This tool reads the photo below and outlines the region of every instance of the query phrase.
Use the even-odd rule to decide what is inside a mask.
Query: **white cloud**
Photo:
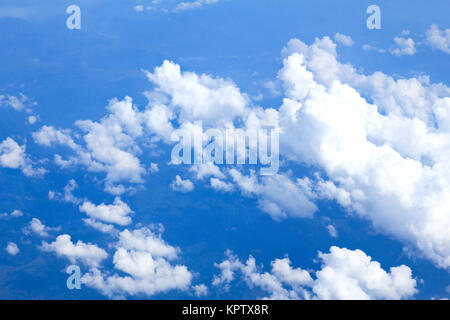
[[[416,49],[414,40],[411,38],[396,37],[395,36],[394,41],[398,48],[392,49],[389,51],[394,54],[399,56],[402,55],[413,55],[416,53]]]
[[[381,53],[389,52],[395,55],[401,56],[402,55],[415,55],[417,46],[427,45],[433,49],[441,51],[450,54],[450,29],[440,30],[437,25],[432,24],[425,34],[425,41],[415,42],[412,37],[407,37],[412,33],[408,30],[404,30],[399,34],[402,36],[395,37],[394,40],[396,47],[389,49],[382,49],[366,44],[361,47],[366,51],[377,51]],[[339,42],[338,37],[337,39],[335,35],[335,40]]]
[[[55,252],[58,256],[67,258],[70,262],[74,264],[80,262],[84,264],[89,267],[98,267],[103,260],[107,258],[108,254],[104,250],[93,244],[87,243],[87,244],[79,240],[74,244],[71,240],[71,236],[66,234],[58,236],[55,241],[51,243],[43,242],[41,248],[42,250],[50,252]]]
[[[19,96],[4,95],[0,95],[0,107],[9,107],[17,111],[27,110],[25,111],[30,112],[31,112],[31,107],[35,106],[37,104],[36,103],[21,93]]]
[[[438,26],[434,24],[430,26],[430,27],[426,32],[426,38],[427,44],[433,48],[433,49],[442,51],[448,54],[450,54],[450,29],[440,30]]]
[[[295,269],[291,267],[291,261],[287,258],[274,260],[271,264],[272,268],[272,272],[259,272],[254,258],[250,256],[246,263],[243,263],[229,251],[226,252],[227,259],[219,264],[214,265],[221,270],[220,275],[214,277],[212,284],[215,286],[225,286],[225,289],[228,289],[230,284],[236,277],[238,271],[248,286],[252,288],[257,287],[271,295],[264,299],[299,299],[308,295],[305,287],[313,281],[308,271],[297,268]]]
[[[159,168],[157,163],[151,163],[150,166],[149,170],[151,173],[155,173],[159,172]]]
[[[18,254],[20,251],[20,250],[17,245],[17,244],[12,242],[8,242],[8,243],[5,249],[9,254],[14,256]]]
[[[411,31],[410,33],[410,30],[409,30],[405,29],[407,30],[402,30],[400,33],[400,35],[405,36],[410,35]]]
[[[10,213],[2,213],[0,214],[0,218],[12,217],[15,218],[23,216],[23,212],[19,210],[15,209],[17,210],[14,210]]]
[[[350,36],[339,33],[336,33],[334,36],[335,41],[336,41],[344,45],[345,46],[352,47],[354,43],[353,39]]]
[[[55,144],[65,145],[74,150],[78,149],[79,147],[70,136],[70,131],[66,130],[58,130],[50,126],[44,125],[39,131],[32,134],[34,139],[36,143],[49,147]]]
[[[294,183],[286,176],[278,174],[271,176],[265,176],[259,180],[252,170],[249,176],[244,175],[235,169],[231,169],[230,174],[237,185],[244,195],[256,195],[258,198],[258,205],[261,210],[269,214],[274,220],[281,220],[290,217],[297,217],[299,218],[312,217],[317,208],[311,201],[309,201],[299,186]]]
[[[245,264],[230,252],[227,252],[227,259],[215,266],[222,272],[213,278],[213,286],[223,285],[228,286],[238,275],[242,276],[247,285],[258,288],[262,291],[269,294],[265,299],[354,299],[403,299],[412,297],[417,291],[416,286],[416,280],[412,278],[412,273],[410,268],[404,265],[390,268],[389,273],[382,269],[379,263],[360,250],[351,250],[343,248],[331,247],[329,254],[319,253],[319,258],[322,262],[321,269],[314,272],[313,276],[307,271],[300,268],[293,268],[288,257],[271,261],[271,272],[260,272],[254,259],[251,255]]]
[[[13,211],[10,215],[13,217],[19,217],[23,216],[23,212],[19,210],[17,210],[17,209]]]
[[[316,272],[316,279],[314,284],[313,291],[319,299],[399,299],[411,297],[417,292],[416,287],[416,280],[412,278],[412,273],[410,268],[404,265],[396,267],[391,267],[389,272],[384,271],[378,262],[374,261],[361,250],[350,250],[343,248],[331,247],[329,254],[319,253],[319,258],[323,261],[322,269]]]
[[[184,180],[178,175],[176,175],[175,179],[170,185],[173,190],[180,192],[186,193],[191,192],[194,190],[194,186],[192,182],[188,179]]]
[[[187,290],[189,286],[192,276],[185,266],[179,265],[172,266],[165,260],[161,258],[154,259],[149,253],[138,251],[129,251],[119,248],[114,255],[113,262],[116,269],[128,275],[122,276],[117,274],[109,275],[102,273],[99,269],[95,269],[83,275],[81,282],[88,286],[99,290],[105,295],[111,298],[123,298],[130,295],[140,295],[151,296],[157,293],[164,292],[177,289],[182,290]]]
[[[225,182],[225,181],[215,178],[210,178],[210,184],[212,188],[219,191],[230,192],[234,190],[234,188],[233,184]]]
[[[351,65],[338,63],[335,48],[329,39],[316,39],[314,45],[308,46],[298,40],[292,40],[283,53],[289,54],[279,75],[285,86],[286,96],[280,110],[280,123],[283,132],[280,136],[281,144],[287,158],[321,168],[332,183],[327,185],[320,193],[326,197],[333,195],[344,206],[371,221],[376,229],[402,240],[406,245],[414,247],[422,254],[444,268],[450,268],[450,217],[446,208],[450,207],[450,147],[450,136],[445,120],[450,109],[449,88],[441,84],[430,84],[428,78],[394,79],[379,72],[366,76],[358,73]]]
[[[49,227],[43,224],[40,220],[36,218],[32,218],[28,226],[23,229],[23,233],[28,234],[33,233],[38,235],[41,237],[49,237],[50,233],[52,232],[59,231],[61,227]]]
[[[164,257],[170,260],[176,259],[180,251],[179,249],[169,245],[161,237],[161,233],[156,233],[151,230],[147,228],[143,228],[130,231],[127,229],[120,233],[119,241],[117,246],[124,248],[128,250],[135,250],[149,252],[152,256],[157,257]]]
[[[204,163],[206,164],[193,165],[188,171],[196,173],[196,178],[199,180],[210,177],[220,178],[221,179],[225,178],[225,175],[223,174],[218,166],[212,163]]]
[[[37,122],[38,118],[39,117],[33,116],[29,116],[28,119],[29,124],[33,125],[34,124]]]
[[[48,193],[48,196],[50,200],[55,200],[62,201],[76,205],[80,203],[82,199],[80,199],[75,196],[74,197],[73,191],[78,188],[78,186],[75,180],[71,179],[68,183],[64,188],[64,192],[62,193],[50,190]]]
[[[244,114],[249,100],[247,96],[241,93],[239,89],[233,82],[219,78],[213,78],[204,74],[200,76],[191,72],[181,72],[180,66],[172,62],[166,60],[160,67],[155,68],[154,73],[146,72],[147,77],[156,87],[155,92],[165,95],[168,100],[167,107],[173,112],[175,111],[179,113],[179,123],[187,121],[202,121],[204,125],[229,123],[235,118]]]
[[[133,104],[131,98],[111,101],[108,109],[110,113],[98,122],[80,120],[77,125],[85,132],[84,139],[86,146],[77,145],[67,132],[63,136],[50,132],[34,139],[45,145],[55,143],[66,145],[75,152],[75,156],[66,160],[56,158],[61,165],[81,163],[93,171],[106,173],[106,190],[118,194],[125,192],[127,187],[115,184],[121,181],[141,184],[143,175],[149,171],[142,167],[138,157],[141,153],[139,142],[146,140],[150,146],[160,141],[170,143],[170,135],[175,127],[195,129],[194,121],[202,120],[207,127],[234,128],[234,123],[241,123],[244,129],[257,128],[269,123],[280,129],[281,153],[285,160],[316,168],[324,178],[317,177],[309,181],[309,189],[305,187],[306,177],[296,177],[291,173],[269,177],[257,177],[252,173],[245,175],[235,169],[229,171],[233,184],[246,196],[253,196],[257,198],[259,208],[277,220],[292,217],[312,217],[317,208],[311,201],[319,199],[334,199],[345,208],[372,222],[375,229],[398,239],[442,267],[450,267],[450,219],[447,213],[450,199],[449,153],[450,147],[450,88],[442,84],[433,84],[427,76],[405,79],[395,79],[381,72],[365,75],[349,64],[339,63],[335,45],[331,38],[325,37],[309,45],[293,38],[283,50],[284,63],[276,82],[283,85],[285,92],[282,106],[276,110],[252,107],[247,96],[232,81],[183,71],[178,64],[166,61],[152,72],[145,73],[155,88],[146,94],[150,104],[141,112]],[[210,177],[209,182],[214,189],[231,190],[232,186],[222,172],[192,168],[200,180]],[[191,191],[194,187],[191,181],[178,176],[172,185],[180,190]]]
[[[148,171],[140,163],[139,156],[142,152],[141,147],[149,148],[156,147],[156,143],[162,140],[169,145],[173,143],[170,138],[176,124],[189,130],[197,128],[191,121],[201,120],[206,126],[233,126],[233,121],[247,113],[249,100],[248,95],[242,94],[233,82],[219,78],[214,78],[207,75],[200,75],[190,72],[181,72],[180,66],[166,60],[160,67],[155,68],[154,73],[146,72],[147,78],[156,86],[153,90],[145,93],[149,101],[149,105],[142,112],[134,106],[131,98],[127,97],[122,100],[112,99],[107,108],[110,113],[97,122],[91,120],[77,121],[76,125],[84,132],[83,138],[86,145],[75,141],[74,136],[78,139],[79,135],[68,130],[59,130],[49,126],[44,126],[38,131],[33,134],[35,142],[48,147],[65,146],[72,150],[74,154],[66,159],[58,154],[54,155],[56,164],[64,168],[76,165],[83,165],[93,172],[106,172],[105,191],[115,195],[119,195],[131,189],[118,182],[141,184],[146,173],[156,171],[157,167],[153,164]],[[213,173],[218,177],[222,177],[221,173]],[[205,174],[199,171],[200,176]]]
[[[197,1],[185,2],[181,2],[176,6],[175,11],[179,11],[190,10],[200,8],[205,5],[208,5],[213,4],[218,2],[220,0],[195,0]]]
[[[63,193],[51,190],[47,193],[50,200],[56,200],[74,204],[79,206],[80,211],[85,213],[93,218],[83,218],[83,222],[88,226],[93,228],[103,233],[115,234],[117,231],[113,225],[100,222],[95,219],[98,219],[104,221],[123,225],[131,223],[131,219],[127,215],[132,212],[130,208],[117,197],[112,205],[103,204],[96,206],[89,201],[78,198],[72,192],[79,187],[78,186],[75,180],[71,179],[65,187]]]
[[[165,105],[158,102],[153,103],[153,98],[151,93],[146,93],[147,97],[152,106],[143,112],[144,122],[148,131],[154,134],[158,137],[163,139],[164,141],[168,143],[170,142],[171,134],[174,129],[172,125],[171,120],[173,120],[174,116],[173,112]]]
[[[90,218],[82,218],[83,222],[88,226],[93,228],[103,233],[114,234],[116,234],[117,230],[115,229],[113,225],[109,224],[105,224],[97,221],[97,220]]]
[[[63,145],[69,147],[76,154],[65,161],[60,155],[55,155],[55,162],[62,167],[66,167],[81,164],[87,166],[90,171],[99,172],[106,172],[106,190],[126,190],[126,188],[117,188],[116,183],[123,181],[131,183],[142,183],[146,172],[136,155],[142,152],[134,141],[143,134],[142,124],[144,117],[134,106],[130,97],[126,96],[124,100],[112,99],[107,107],[110,114],[97,122],[89,120],[77,121],[76,124],[84,133],[85,148],[75,142],[67,130],[58,130],[51,127],[45,126],[33,134],[34,140],[38,143],[47,146]]]
[[[156,234],[147,228],[143,228],[132,231],[126,230],[120,233],[120,238],[117,244],[117,249],[114,255],[113,260],[114,268],[126,275],[102,273],[99,269],[94,269],[83,276],[82,281],[85,285],[99,290],[104,294],[112,298],[122,298],[132,295],[140,295],[151,296],[158,293],[176,289],[181,290],[187,290],[191,284],[192,275],[184,265],[171,265],[170,260],[176,259],[179,249],[173,247],[165,243],[161,238],[161,234]]]
[[[450,94],[450,88],[440,84],[431,84],[429,78],[424,76],[417,78],[403,79],[401,78],[397,80],[378,71],[370,75],[366,75],[359,73],[351,64],[343,64],[338,61],[335,46],[329,38],[326,37],[322,39],[317,39],[313,44],[309,46],[297,39],[291,40],[283,51],[284,56],[288,56],[296,52],[303,55],[303,63],[310,72],[314,75],[314,79],[320,84],[330,87],[333,81],[337,80],[354,88],[364,97],[369,97],[372,103],[376,104],[380,112],[393,113],[399,116],[417,117],[428,122],[432,120],[433,106],[440,98],[444,98]],[[284,74],[281,70],[280,77]],[[291,60],[294,64],[298,63]],[[284,82],[285,87],[288,83]]]
[[[380,53],[386,53],[387,50],[386,49],[378,48],[374,46],[366,44],[365,43],[362,47],[363,50],[366,51],[376,51]]]
[[[161,3],[157,0],[152,0],[150,3],[153,5],[151,6],[144,3],[140,3],[134,6],[133,8],[136,12],[141,13],[141,12],[155,10],[156,8],[155,6],[159,5]],[[167,9],[163,8],[162,8],[159,9],[166,13]],[[141,2],[141,0],[136,1],[139,2]]]
[[[202,297],[207,295],[209,291],[207,286],[203,285],[205,284],[199,284],[201,285],[197,285],[193,286],[194,294],[197,297]]]
[[[42,168],[34,168],[32,162],[29,157],[25,152],[25,145],[21,146],[15,141],[9,137],[0,143],[0,166],[5,168],[16,169],[20,169],[26,177],[37,177],[41,176],[45,174],[46,170]]]
[[[278,96],[282,95],[281,86],[280,82],[279,81],[267,80],[262,83],[263,87],[267,89],[272,96]]]
[[[13,139],[7,137],[0,145],[0,166],[8,168],[17,169],[25,166],[25,152],[24,148],[19,146]]]
[[[336,228],[332,225],[330,224],[326,226],[326,228],[328,232],[331,237],[336,238],[338,237],[338,234]]]
[[[77,121],[78,126],[87,133],[84,137],[87,147],[92,158],[104,165],[104,169],[107,173],[106,180],[111,184],[121,181],[127,181],[133,183],[143,183],[142,177],[146,172],[139,160],[134,154],[139,152],[133,138],[142,134],[142,128],[140,125],[140,117],[132,104],[131,98],[127,97],[124,101],[112,100],[107,108],[114,113],[109,116],[102,119],[100,123],[88,120],[84,121]]]
[[[90,217],[104,222],[117,224],[123,226],[130,224],[132,221],[128,214],[134,213],[127,204],[123,202],[120,198],[116,197],[113,204],[107,205],[103,203],[99,205],[96,205],[86,199],[79,207],[79,211],[86,213]]]
[[[135,11],[138,12],[143,12],[144,10],[144,6],[142,5],[136,5],[134,8]]]

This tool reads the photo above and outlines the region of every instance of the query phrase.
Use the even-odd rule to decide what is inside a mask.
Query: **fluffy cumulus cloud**
[[[62,167],[67,167],[75,165],[84,165],[92,172],[106,172],[106,190],[112,193],[124,193],[124,187],[118,182],[141,183],[146,172],[136,155],[142,152],[135,142],[143,133],[141,114],[137,112],[131,98],[127,97],[123,100],[112,99],[106,109],[111,113],[97,122],[90,120],[77,121],[76,125],[85,133],[83,137],[85,147],[75,141],[70,131],[56,129],[50,126],[44,126],[38,131],[33,134],[35,142],[45,146],[64,146],[72,150],[76,154],[64,160],[59,154],[55,155],[55,162]]]
[[[25,152],[24,148],[20,146],[11,138],[6,138],[0,145],[0,163],[2,167],[11,168],[16,169],[25,166]]]
[[[130,224],[132,220],[129,215],[133,212],[127,204],[123,202],[120,198],[116,197],[113,203],[108,205],[103,203],[99,205],[96,205],[91,202],[86,200],[79,206],[79,211],[86,213],[90,217],[94,219],[109,223],[113,223],[118,225],[123,226]]]
[[[449,88],[442,84],[430,84],[428,78],[394,79],[380,72],[367,76],[359,73],[350,65],[338,62],[334,43],[326,37],[309,46],[298,40],[292,40],[283,51],[286,57],[278,78],[284,83],[286,96],[280,109],[281,143],[286,154],[291,160],[321,168],[328,179],[328,197],[333,197],[350,210],[371,221],[376,228],[403,241],[440,266],[450,268],[450,217],[448,209],[450,205],[450,136],[448,128],[448,111],[450,107]]]
[[[394,41],[396,45],[396,48],[390,50],[390,52],[396,55],[413,55],[416,53],[416,49],[414,40],[411,38],[396,37],[395,36]]]
[[[76,126],[82,131],[81,135],[77,132],[65,129],[59,129],[46,125],[32,134],[35,142],[46,147],[63,146],[71,153],[67,158],[55,153],[54,162],[63,168],[79,165],[86,166],[90,172],[106,172],[105,191],[119,195],[131,189],[125,187],[122,183],[143,184],[145,174],[159,170],[152,163],[148,169],[144,167],[139,158],[145,148],[153,148],[159,140],[169,144],[175,143],[171,140],[175,125],[188,131],[197,128],[194,122],[198,121],[207,127],[233,126],[233,121],[245,115],[248,111],[249,98],[231,81],[190,72],[182,72],[179,65],[165,61],[152,72],[145,71],[146,76],[154,86],[153,90],[145,93],[150,103],[141,111],[133,103],[131,97],[126,97],[122,100],[112,99],[107,107],[108,114],[99,121],[85,120],[76,121]]]
[[[366,44],[361,47],[366,51],[376,51],[382,53],[390,52],[391,53],[398,56],[405,55],[414,55],[417,51],[417,47],[422,46],[428,46],[434,50],[441,51],[450,55],[450,29],[441,30],[437,25],[433,24],[425,33],[426,34],[420,36],[421,39],[414,40],[412,37],[405,37],[409,36],[411,32],[408,30],[403,30],[400,34],[400,36],[394,37],[394,45],[391,49],[379,48]],[[342,43],[341,37],[336,34],[335,37],[336,42]],[[423,41],[422,38],[426,38]]]
[[[120,234],[119,241],[119,247],[136,250],[149,252],[151,254],[156,257],[165,257],[171,260],[176,259],[180,251],[179,249],[168,244],[161,238],[161,233],[163,229],[158,228],[157,232],[148,228],[142,228],[131,231],[125,230]]]
[[[28,112],[32,112],[32,107],[36,105],[36,102],[35,102],[29,98],[22,94],[18,95],[20,96],[4,95],[0,95],[0,107],[8,107],[18,111],[26,110]]]
[[[172,112],[176,112],[180,122],[189,121],[202,121],[205,125],[230,122],[235,118],[244,114],[249,101],[247,96],[241,93],[239,89],[233,82],[218,78],[213,78],[207,75],[198,75],[192,72],[182,72],[180,66],[171,62],[166,60],[160,67],[155,68],[154,73],[146,72],[147,78],[156,86],[153,97],[157,93],[165,96],[167,103],[164,105],[169,108]]]
[[[234,185],[231,183],[226,182],[220,179],[214,178],[210,178],[210,184],[212,188],[218,191],[229,192],[233,191],[234,189]]]
[[[103,233],[110,234],[116,234],[117,232],[113,225],[103,223],[91,218],[83,218],[83,220],[84,224],[99,231]]]
[[[240,191],[244,196],[255,197],[259,208],[276,220],[291,218],[311,218],[318,209],[314,202],[323,199],[334,200],[348,211],[370,221],[376,230],[400,240],[409,248],[444,268],[450,268],[450,161],[450,88],[441,83],[432,83],[427,76],[395,79],[381,72],[365,75],[350,64],[339,62],[335,43],[327,36],[308,45],[297,39],[291,40],[283,50],[283,65],[276,80],[284,91],[283,103],[277,108],[263,108],[253,105],[248,96],[229,80],[183,71],[179,65],[169,61],[145,73],[153,88],[145,93],[149,104],[140,110],[129,97],[111,100],[107,107],[108,113],[98,121],[86,120],[76,122],[78,132],[45,126],[33,134],[35,142],[45,146],[63,146],[70,152],[69,156],[55,155],[55,162],[63,168],[81,164],[91,171],[105,173],[105,190],[117,196],[130,189],[121,184],[142,184],[147,173],[156,171],[154,165],[146,168],[139,158],[145,152],[162,144],[173,145],[172,136],[174,130],[182,128],[191,133],[200,131],[197,120],[206,128],[252,131],[269,126],[279,129],[281,165],[307,167],[320,173],[307,176],[295,174],[288,170],[271,176],[261,176],[240,166],[222,170],[213,164],[195,165],[188,171],[200,183],[206,183],[219,192]],[[146,251],[125,248],[117,252],[116,267],[120,270],[126,269],[129,277],[110,275],[100,270],[91,274],[91,282],[112,296],[116,285],[123,293],[132,292],[124,283],[136,283],[142,288],[135,292],[145,293],[150,282],[143,275],[125,267],[120,261],[155,264],[157,259]],[[131,221],[125,205],[118,197],[114,203],[97,205],[85,200],[81,206],[88,215],[87,225],[106,231],[110,227],[94,223],[128,225]],[[5,141],[9,149],[1,149],[0,163],[23,168],[24,150],[11,139]],[[192,181],[177,175],[172,185],[173,190],[187,192],[194,190]],[[398,40],[399,54],[408,54],[414,47],[409,41]],[[160,262],[159,268],[186,275],[182,268],[177,269],[165,260]],[[337,235],[330,224],[327,228],[331,236]],[[342,43],[348,40],[341,35],[335,37]],[[56,197],[66,198],[64,192]],[[446,38],[440,30],[438,36]]]
[[[51,243],[43,242],[41,248],[42,250],[50,252],[54,252],[58,256],[66,258],[73,264],[78,263],[82,263],[89,267],[98,267],[103,260],[107,258],[108,255],[105,250],[102,249],[95,245],[96,244],[85,243],[80,240],[75,243],[72,243],[71,236],[67,234],[63,234],[58,236],[55,241]]]
[[[140,152],[134,143],[134,139],[142,134],[139,117],[133,105],[131,98],[126,97],[124,101],[112,100],[107,109],[112,113],[107,117],[103,118],[100,122],[95,122],[88,120],[82,121],[78,121],[77,124],[82,130],[86,132],[84,138],[88,150],[93,159],[101,163],[104,167],[107,173],[106,181],[113,183],[124,180],[136,183],[142,182],[142,177],[145,173],[145,169],[143,168],[135,154]]]
[[[49,237],[51,232],[55,232],[60,230],[60,227],[49,227],[45,225],[37,218],[32,218],[28,226],[23,229],[23,232],[28,235],[31,234],[35,234],[41,237]]]
[[[306,185],[306,177],[281,174],[261,178],[252,172],[246,174],[236,168],[223,172],[213,165],[194,166],[191,170],[199,181],[208,179],[212,187],[222,192],[237,189],[246,196],[256,196],[259,208],[278,220],[290,217],[312,217],[317,209],[313,201],[324,198],[336,201],[347,209],[372,222],[376,229],[395,237],[444,268],[450,267],[450,251],[448,203],[450,198],[449,155],[450,88],[442,84],[434,84],[425,76],[407,79],[395,79],[381,72],[366,75],[359,72],[351,65],[339,63],[335,43],[326,36],[308,45],[297,39],[291,40],[283,50],[284,64],[277,77],[285,91],[283,103],[278,109],[262,109],[251,105],[248,98],[231,81],[182,71],[178,65],[167,61],[147,74],[155,89],[146,93],[149,103],[145,110],[139,111],[132,104],[130,99],[112,101],[108,109],[112,113],[95,124],[91,121],[90,126],[113,127],[126,137],[119,135],[120,147],[127,146],[128,150],[137,150],[136,142],[144,133],[171,144],[169,137],[176,126],[197,130],[193,122],[200,120],[210,128],[234,128],[235,121],[239,119],[245,129],[257,129],[269,124],[280,129],[280,153],[286,160],[319,169],[323,177],[313,176]],[[192,182],[178,176],[172,185],[175,190],[190,191],[194,188]]]
[[[178,258],[179,249],[169,245],[161,238],[161,234],[147,228],[142,228],[131,231],[125,230],[120,233],[113,259],[114,268],[121,273],[113,273],[94,268],[82,277],[82,281],[85,285],[99,290],[104,294],[112,298],[123,298],[129,296],[141,295],[149,297],[155,294],[175,289],[182,290],[188,290],[190,287],[192,276],[191,272],[183,265],[174,264],[172,261]]]
[[[225,175],[223,174],[218,166],[210,162],[203,164],[195,165],[190,168],[190,171],[196,174],[196,179],[201,180],[210,177],[220,178],[221,179],[225,178]]]
[[[71,179],[65,187],[63,193],[51,190],[48,192],[48,196],[50,200],[56,200],[74,204],[76,205],[80,203],[82,201],[75,196],[74,197],[73,191],[74,191],[79,187],[74,179]]]
[[[13,169],[18,169],[22,171],[25,176],[32,177],[37,177],[41,176],[45,174],[46,170],[42,168],[35,168],[31,160],[25,151],[25,145],[19,145],[16,141],[9,137],[0,143],[0,167],[8,168]]]
[[[176,175],[175,179],[170,185],[173,190],[176,191],[184,193],[192,192],[194,189],[194,184],[188,179],[183,180],[179,175]]]
[[[199,284],[201,285],[197,285],[193,286],[194,294],[197,297],[203,297],[207,295],[209,291],[208,287],[203,284]]]
[[[442,51],[448,54],[450,54],[450,29],[440,30],[438,26],[437,25],[433,25],[427,30],[426,35],[426,40],[428,45],[433,49]]]
[[[355,89],[365,98],[377,106],[379,112],[392,113],[398,116],[416,117],[429,123],[433,121],[434,106],[443,98],[448,97],[450,89],[442,84],[431,84],[429,78],[424,76],[416,78],[402,79],[397,80],[381,72],[376,72],[370,75],[365,75],[358,72],[352,65],[340,63],[337,58],[336,45],[327,37],[319,39],[309,46],[297,39],[291,40],[283,50],[284,58],[296,53],[303,56],[303,64],[314,78],[316,83],[324,85],[328,88],[337,80]],[[292,58],[285,62],[285,66],[280,73],[280,78],[294,75],[286,72],[293,61]],[[294,85],[299,80],[284,78],[283,82],[286,89]],[[295,90],[286,92],[286,98],[289,99]],[[309,92],[301,89],[297,92]]]
[[[272,262],[272,272],[259,272],[255,259],[251,255],[245,264],[243,263],[229,251],[226,252],[227,259],[218,264],[214,265],[220,269],[220,274],[215,276],[212,282],[213,286],[224,286],[227,290],[231,283],[236,278],[236,273],[243,278],[248,285],[253,288],[257,287],[271,295],[265,299],[299,299],[309,295],[305,287],[313,282],[309,272],[300,268],[292,268],[290,258],[277,259]]]
[[[329,253],[319,253],[319,258],[322,262],[321,269],[311,273],[301,268],[293,268],[291,262],[288,257],[271,261],[271,272],[263,272],[256,264],[255,259],[251,256],[244,264],[228,250],[226,259],[215,266],[220,269],[220,274],[215,276],[213,282],[213,286],[229,286],[236,277],[241,277],[250,287],[259,289],[266,294],[270,294],[264,299],[356,299],[360,300],[373,299],[403,299],[412,297],[417,292],[416,285],[416,280],[412,278],[412,273],[410,268],[404,265],[390,268],[389,272],[385,271],[378,262],[374,261],[361,250],[350,250],[345,248],[331,247]]]
[[[8,243],[5,249],[7,253],[13,256],[16,256],[20,251],[16,243],[12,242],[8,242]]]
[[[329,254],[319,253],[319,258],[323,261],[322,269],[316,272],[316,278],[313,288],[314,294],[320,299],[399,299],[411,297],[417,292],[416,288],[416,280],[412,278],[412,272],[410,268],[404,265],[396,267],[391,267],[387,273],[376,260],[375,262],[361,250],[350,250],[331,246]]]
[[[314,213],[317,209],[316,205],[307,198],[301,187],[294,182],[287,176],[279,174],[258,179],[254,172],[250,172],[250,175],[244,175],[236,169],[231,169],[230,174],[233,180],[237,185],[243,194],[250,196],[254,195],[258,197],[258,205],[260,209],[271,216],[274,220],[281,220],[290,217],[312,217]]]
[[[350,47],[353,46],[354,42],[352,38],[349,36],[344,34],[338,33],[337,32],[334,36],[335,41],[342,44],[342,45]]]

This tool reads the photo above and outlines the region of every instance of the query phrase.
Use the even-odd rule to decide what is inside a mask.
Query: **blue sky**
[[[26,152],[0,162],[0,239],[0,299],[102,299],[109,298],[194,299],[253,299],[265,297],[340,298],[357,289],[359,297],[425,299],[449,297],[450,240],[449,227],[450,176],[445,172],[450,130],[449,75],[450,33],[448,19],[450,4],[446,1],[284,1],[220,0],[211,4],[200,0],[195,9],[175,10],[181,1],[53,1],[3,1],[0,5],[0,143],[15,141],[14,150],[23,146]],[[231,169],[251,178],[251,166],[219,166],[221,174],[198,178],[189,165],[169,165],[172,146],[156,127],[164,120],[159,120],[150,129],[141,124],[145,134],[132,134],[120,114],[111,119],[125,134],[114,141],[114,150],[97,150],[86,142],[87,133],[98,139],[92,127],[83,130],[75,121],[88,119],[106,128],[102,118],[114,113],[106,108],[112,98],[132,97],[135,111],[154,110],[156,102],[147,100],[145,92],[164,93],[170,102],[161,102],[176,115],[170,122],[176,128],[196,119],[220,128],[222,119],[198,119],[173,100],[180,80],[188,88],[183,97],[196,107],[195,85],[189,77],[172,78],[165,59],[196,75],[207,74],[213,85],[203,83],[202,92],[213,92],[218,85],[231,90],[221,98],[227,114],[236,102],[231,96],[244,97],[248,102],[230,123],[246,123],[248,112],[275,109],[283,132],[281,136],[279,180],[256,176],[255,188],[248,192]],[[307,129],[292,129],[281,107],[287,98],[312,108],[314,94],[304,97],[288,92],[289,81],[298,81],[300,87],[309,83],[300,76],[289,77],[303,72],[287,65],[288,56],[295,58],[297,52],[303,55],[306,69],[314,75],[314,88],[325,87],[329,96],[334,92],[327,77],[353,88],[368,105],[377,105],[382,130],[371,129],[376,124],[367,119],[368,142],[380,150],[384,144],[399,156],[397,170],[385,171],[382,162],[375,168],[364,165],[355,174],[348,154],[328,158],[308,145],[314,140],[325,149],[334,144],[321,139],[326,131],[337,137],[345,132],[337,124],[316,116],[330,127],[323,132],[298,109],[298,127]],[[80,264],[82,275],[95,275],[98,270],[105,281],[110,277],[131,277],[130,285],[95,285],[91,277],[84,278],[81,291],[66,288],[67,265]],[[107,163],[120,149],[139,160],[139,170],[120,172],[121,179],[110,178],[118,173],[106,165],[95,171],[93,162]],[[295,286],[271,268],[271,262],[288,256],[292,267],[308,271],[312,279]],[[369,279],[346,268],[368,256],[380,263],[370,271],[387,279],[376,291],[367,290]],[[121,240],[125,231],[145,230],[135,241],[152,240],[158,247],[177,251],[176,257],[158,253]],[[172,285],[161,284],[155,275],[130,269],[152,270],[150,261],[158,261],[160,270],[174,273],[175,265],[185,268],[178,282]],[[74,3],[81,8],[81,30],[66,29],[66,8]],[[368,30],[366,8],[373,3],[381,8],[381,30]],[[339,201],[339,192],[329,197],[319,187],[327,181],[352,198],[351,203]],[[101,214],[117,208],[132,219],[128,224],[115,223]],[[82,246],[69,254],[58,246],[61,235],[70,235],[74,245],[81,240]],[[407,265],[412,275],[403,270],[407,285],[398,285],[389,269]],[[421,168],[415,185],[402,168],[414,161]],[[233,191],[216,190],[209,183],[212,176],[233,186]],[[82,221],[88,217],[115,230],[102,233]],[[64,143],[55,138],[36,134],[49,126],[65,137]],[[251,254],[259,268],[251,278],[243,266]],[[218,264],[229,259],[234,280],[225,279]],[[60,195],[71,179],[76,181],[72,202]],[[195,185],[193,190],[172,187],[177,175]],[[297,211],[306,201],[318,207],[311,218]],[[257,278],[265,272],[284,287],[275,289]],[[287,46],[291,39],[300,39],[309,49]],[[75,161],[67,167],[56,161],[55,154]],[[286,213],[284,219],[274,219],[273,204]],[[327,36],[337,46],[335,56],[327,43],[318,43]],[[123,185],[127,191],[116,193],[107,190],[111,186]],[[351,110],[342,109],[341,115],[352,124]],[[321,70],[329,62],[339,61],[337,69]],[[313,181],[310,193],[297,179]],[[336,272],[331,284],[325,280],[327,269]],[[338,40],[336,33],[349,36],[351,45]],[[79,149],[91,156],[89,163],[81,161]],[[369,76],[378,72],[388,77],[383,82]],[[370,150],[354,144],[355,155]],[[347,260],[341,264],[333,260],[341,253]],[[214,93],[210,108],[221,104]],[[101,261],[94,263],[87,258],[92,252]],[[341,105],[361,102],[352,96]],[[93,204],[93,211],[80,209],[87,203]],[[78,147],[71,148],[66,140],[71,137]],[[21,105],[15,108],[10,97],[17,98]],[[395,37],[414,42],[409,47]],[[353,72],[338,71],[351,64]],[[32,227],[37,218],[44,226]],[[356,279],[357,288],[346,287]],[[124,204],[114,207],[116,197]],[[0,148],[0,155],[13,151]],[[160,66],[161,78],[157,78],[156,68]],[[100,204],[111,205],[102,212]],[[149,81],[144,69],[154,76]],[[416,79],[404,85],[402,79]],[[366,193],[358,199],[356,190]],[[334,237],[329,226],[338,231]],[[444,207],[434,204],[435,197]],[[224,255],[230,249],[235,256]],[[11,214],[15,209],[24,214]],[[136,173],[141,179],[133,182]]]

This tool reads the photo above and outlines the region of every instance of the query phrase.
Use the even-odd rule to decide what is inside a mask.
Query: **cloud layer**
[[[263,299],[310,299],[343,300],[392,299],[411,298],[416,292],[416,280],[412,278],[412,273],[410,268],[404,265],[390,268],[389,272],[385,271],[378,262],[374,261],[361,250],[350,250],[345,248],[331,247],[329,253],[319,253],[319,258],[322,263],[321,269],[312,273],[300,268],[293,268],[288,257],[271,261],[271,272],[262,272],[251,255],[244,264],[228,250],[227,258],[215,266],[220,269],[220,274],[213,279],[213,286],[229,286],[238,275],[251,287],[255,287],[269,295]]]

